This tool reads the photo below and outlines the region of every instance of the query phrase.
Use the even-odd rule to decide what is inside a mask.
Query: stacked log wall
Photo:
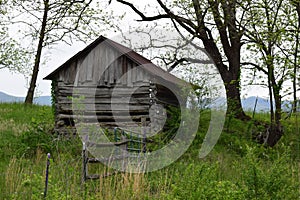
[[[75,61],[60,71],[57,76],[55,92],[55,105],[57,114],[56,117],[56,131],[62,134],[70,134],[75,132],[74,125],[74,120],[79,119],[86,123],[93,123],[97,122],[101,125],[108,126],[116,126],[121,123],[131,126],[132,123],[140,123],[142,117],[149,120],[149,109],[151,100],[149,92],[150,86],[150,75],[140,68],[125,55],[121,55],[118,51],[115,51],[111,46],[101,45],[88,53],[85,57]]]

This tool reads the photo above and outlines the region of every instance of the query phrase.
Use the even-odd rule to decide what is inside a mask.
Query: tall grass
[[[12,158],[9,163],[7,170],[5,174],[5,192],[9,194],[14,194],[19,193],[21,192],[22,184],[22,179],[21,175],[23,174],[24,170],[23,166],[18,162],[16,158]]]
[[[283,122],[286,134],[277,146],[272,149],[265,148],[249,140],[249,131],[251,131],[251,124],[231,119],[231,123],[223,134],[214,150],[205,158],[200,160],[197,156],[199,148],[206,132],[207,124],[200,123],[199,132],[189,150],[177,161],[161,170],[149,173],[119,173],[93,181],[87,181],[82,185],[81,180],[82,163],[81,154],[81,141],[77,138],[69,139],[57,137],[51,133],[51,127],[53,123],[53,116],[50,107],[41,107],[37,106],[25,107],[20,104],[0,104],[0,157],[0,199],[42,199],[44,188],[46,160],[46,155],[49,151],[51,155],[47,199],[121,199],[131,199],[135,200],[146,199],[300,199],[300,162],[296,146],[300,144],[299,133],[294,116],[288,121]],[[113,170],[105,166],[98,164],[90,166],[92,173],[105,174]],[[201,122],[209,123],[209,113],[202,113]],[[25,119],[21,118],[21,114]]]

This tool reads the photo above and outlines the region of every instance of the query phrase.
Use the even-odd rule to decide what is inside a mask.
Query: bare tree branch
[[[268,75],[268,71],[266,70],[262,67],[257,64],[250,62],[242,62],[241,65],[250,65],[263,72],[267,75]]]
[[[178,60],[177,60],[174,62],[173,63],[168,69],[167,71],[169,72],[171,71],[179,65],[183,63],[184,62],[194,63],[201,64],[212,64],[214,63],[210,60],[192,59],[194,58],[182,58]]]
[[[170,16],[168,14],[160,15],[149,17],[146,16],[131,3],[130,3],[126,1],[121,0],[117,0],[117,2],[121,3],[128,6],[137,14],[143,19],[139,20],[136,21],[154,21],[160,19],[170,18]]]

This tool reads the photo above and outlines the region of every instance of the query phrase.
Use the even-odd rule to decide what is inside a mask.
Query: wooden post
[[[146,136],[147,138],[146,133],[146,118],[142,117],[144,118],[141,118],[141,122],[142,126],[141,128],[142,132],[142,152],[145,153],[146,151]]]
[[[256,112],[256,109],[258,101],[258,95],[256,98],[254,107],[252,115],[252,118],[253,120]]]
[[[87,155],[86,146],[85,142],[83,142],[82,157],[83,163],[81,164],[83,164],[82,179],[82,184],[84,184],[84,183],[87,179]]]
[[[124,173],[127,167],[128,150],[128,143],[124,143],[124,144],[120,146],[122,155],[122,171],[124,171]],[[122,132],[122,136],[121,134],[122,141],[128,140],[127,139],[125,135],[123,129]]]
[[[50,159],[50,153],[48,153],[47,156],[46,172],[45,184],[44,195],[44,199],[46,199],[48,186],[48,181],[49,173]]]

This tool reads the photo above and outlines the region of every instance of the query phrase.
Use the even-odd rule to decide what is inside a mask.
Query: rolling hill
[[[3,92],[0,92],[0,102],[23,102],[25,99],[25,97],[18,97],[7,94]],[[51,96],[39,96],[41,97],[37,97],[34,99],[34,103],[40,105],[51,105]]]

